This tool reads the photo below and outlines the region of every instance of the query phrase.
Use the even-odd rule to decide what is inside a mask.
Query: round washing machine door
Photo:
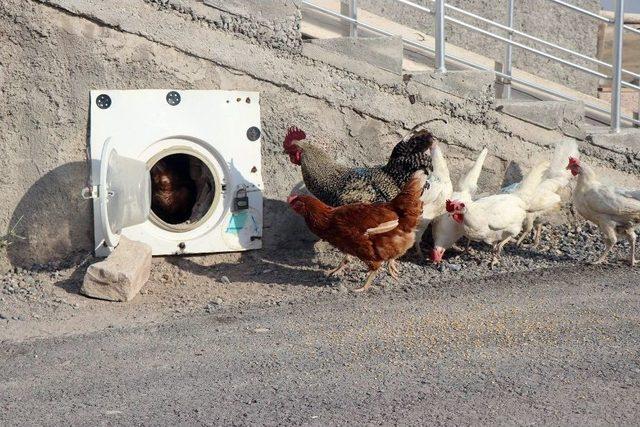
[[[118,154],[110,138],[104,143],[100,165],[100,178],[98,194],[102,227],[107,245],[114,249],[119,242],[122,229],[145,222],[150,215],[151,195],[151,188],[150,175],[145,163]]]

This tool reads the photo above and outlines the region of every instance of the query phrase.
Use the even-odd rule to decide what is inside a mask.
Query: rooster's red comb
[[[573,166],[574,165],[579,165],[580,162],[578,158],[574,157],[569,157],[569,165]]]
[[[287,203],[290,204],[298,198],[300,196],[297,194],[292,194],[287,197]]]
[[[446,208],[447,212],[452,213],[458,210],[465,208],[465,204],[462,202],[458,200],[447,200],[446,203]]]
[[[306,139],[306,135],[304,131],[294,126],[289,128],[287,133],[285,137],[283,145],[285,150],[288,150],[292,145],[294,141],[298,141]]]
[[[452,213],[455,209],[454,203],[450,200],[446,200],[446,208],[447,212]]]

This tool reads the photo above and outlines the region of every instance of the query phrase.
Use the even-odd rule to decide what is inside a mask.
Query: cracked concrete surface
[[[281,141],[287,127],[296,124],[342,163],[367,165],[384,162],[394,143],[413,125],[433,117],[447,117],[449,125],[434,124],[433,133],[446,144],[454,175],[485,145],[491,149],[481,184],[488,192],[498,186],[508,162],[512,160],[528,164],[564,135],[556,130],[544,129],[494,110],[492,97],[464,99],[413,80],[383,84],[301,55],[291,32],[262,32],[264,25],[248,26],[244,17],[194,1],[111,0],[108,4],[99,0],[4,0],[0,9],[0,93],[6,101],[0,105],[3,142],[0,146],[0,169],[9,172],[0,177],[0,229],[6,229],[22,218],[17,232],[26,240],[15,239],[0,259],[0,266],[24,265],[85,256],[92,248],[91,208],[78,196],[87,179],[86,149],[89,89],[102,88],[242,89],[260,91],[263,126],[263,174],[266,185],[265,250],[273,250],[289,242],[287,235],[302,235],[311,240],[300,220],[289,213],[283,200],[300,177],[299,172],[281,153]],[[635,173],[640,161],[637,156],[624,156],[582,141],[589,161],[618,181],[637,182],[637,177],[612,171],[611,167]],[[289,24],[296,29],[299,23],[294,3]]]

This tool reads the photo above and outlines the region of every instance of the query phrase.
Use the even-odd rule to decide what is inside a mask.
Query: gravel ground
[[[640,305],[639,270],[623,266],[573,266],[500,274],[477,279],[426,282],[402,291],[363,294],[345,293],[266,307],[219,306],[207,313],[204,309],[152,324],[110,325],[102,330],[0,344],[0,426],[63,425],[439,425],[636,425],[640,414]],[[95,314],[84,323],[96,322]],[[304,293],[318,289],[302,287]]]
[[[175,317],[188,313],[201,312],[210,313],[224,307],[273,306],[327,296],[346,294],[361,285],[365,277],[365,267],[355,263],[340,277],[325,277],[322,271],[336,265],[341,256],[339,252],[319,241],[314,248],[280,253],[275,259],[267,258],[259,251],[198,257],[178,257],[154,258],[151,280],[133,302],[122,304],[89,299],[78,294],[84,272],[91,259],[79,266],[60,264],[40,265],[29,271],[18,269],[0,275],[0,326],[0,338],[19,340],[39,336],[103,328],[113,324],[152,321],[168,316]],[[490,253],[485,245],[474,243],[468,253],[449,252],[444,263],[439,268],[411,253],[406,256],[400,266],[401,277],[397,283],[384,272],[377,279],[370,294],[402,292],[412,289],[465,281],[502,274],[560,267],[570,267],[596,258],[603,247],[596,229],[587,223],[576,226],[546,226],[540,247],[535,250],[525,247],[506,246],[501,266],[489,269]],[[623,264],[619,257],[626,256],[628,244],[620,242],[609,259],[612,264]]]

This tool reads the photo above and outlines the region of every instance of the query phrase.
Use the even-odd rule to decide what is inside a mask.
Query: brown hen
[[[152,210],[162,218],[166,222],[173,224],[177,224],[187,221],[190,217],[192,208],[195,202],[195,190],[193,181],[188,177],[187,173],[179,173],[174,168],[170,167],[161,159],[152,169],[151,173],[152,181]]]
[[[293,195],[288,198],[288,202],[294,211],[303,216],[307,225],[312,232],[347,255],[338,267],[329,273],[332,274],[342,270],[348,262],[349,255],[357,257],[367,265],[370,272],[363,286],[355,292],[367,291],[384,261],[389,263],[389,271],[393,278],[397,278],[397,268],[394,261],[403,255],[414,243],[415,237],[414,233],[422,213],[422,201],[420,200],[427,177],[423,171],[417,171],[405,185],[399,194],[388,203],[372,204],[356,203],[333,208],[314,197],[303,195]]]

